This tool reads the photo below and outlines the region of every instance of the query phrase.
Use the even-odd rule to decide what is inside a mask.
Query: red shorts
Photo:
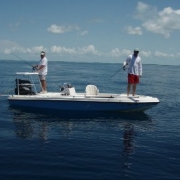
[[[131,74],[128,74],[128,83],[133,84],[135,84],[139,83],[139,76]]]

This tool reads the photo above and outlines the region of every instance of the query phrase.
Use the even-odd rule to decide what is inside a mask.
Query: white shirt
[[[45,56],[42,60],[41,58],[38,65],[38,69],[41,65],[45,66],[37,72],[39,72],[39,75],[47,75],[48,67],[47,59]]]
[[[141,58],[139,56],[135,57],[134,55],[129,55],[124,63],[124,65],[128,65],[128,73],[130,74],[139,75],[137,76],[141,75],[142,77],[142,67]]]

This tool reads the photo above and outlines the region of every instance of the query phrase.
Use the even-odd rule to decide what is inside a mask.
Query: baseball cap
[[[43,51],[42,50],[40,54],[42,55],[45,55],[45,52]]]
[[[134,51],[139,52],[139,49],[137,48],[135,48]]]

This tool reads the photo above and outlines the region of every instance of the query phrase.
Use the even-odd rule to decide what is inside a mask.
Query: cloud
[[[138,2],[136,9],[136,12],[135,17],[138,19],[146,21],[147,19],[152,18],[156,18],[156,17],[158,13],[158,12],[157,8],[150,5],[146,4],[142,2]]]
[[[138,4],[136,8],[136,9],[139,13],[143,13],[147,11],[149,9],[149,5],[146,4],[142,2],[138,2]]]
[[[62,46],[55,46],[57,45],[52,46],[49,48],[45,48],[45,47],[40,45],[40,46],[29,47],[27,48],[22,47],[18,44],[17,43],[6,40],[1,40],[0,43],[0,53],[8,54],[12,53],[25,54],[31,55],[31,56],[39,54],[42,50],[49,53],[50,54],[58,55],[62,56],[65,55],[70,57],[73,56],[81,57],[85,56],[89,57],[93,56],[105,58],[110,58],[108,57],[114,58],[125,57],[125,59],[128,55],[132,54],[132,50],[127,49],[123,49],[115,48],[108,52],[102,52],[97,50],[94,45],[90,45],[81,47],[74,48],[76,47],[69,48]],[[156,51],[152,53],[151,51],[147,51],[141,50],[140,52],[140,56],[143,58],[150,58],[154,57],[161,58],[178,58],[180,57],[180,53],[174,54],[167,54],[162,52]]]
[[[9,24],[10,29],[14,31],[16,31],[21,24],[23,20],[22,18],[19,18],[15,23],[11,24]]]
[[[92,55],[101,56],[103,53],[97,51],[93,45],[86,46],[75,48],[68,48],[61,46],[55,46],[55,45],[50,48],[50,52],[53,54],[66,55],[64,54],[72,56],[77,55],[77,56],[84,55]],[[33,54],[36,54],[42,51],[49,52],[49,50],[48,49],[43,47],[44,46],[35,46],[37,47],[33,47],[27,48],[19,47],[5,48],[3,51],[3,53],[7,54],[14,53]]]
[[[177,55],[164,53],[163,52],[155,51],[154,54],[155,57],[162,58],[171,58],[178,57],[178,53]]]
[[[2,40],[1,42],[0,40],[0,52],[5,54],[16,53],[31,54],[33,55],[38,53],[42,51],[49,52],[50,52],[54,54],[64,55],[62,54],[71,55],[91,55],[102,56],[103,54],[95,49],[94,45],[90,45],[81,47],[73,48],[69,48],[61,46],[57,46],[55,45],[49,48],[51,49],[49,50],[43,46],[38,46],[30,47],[26,48],[22,47],[18,44],[17,43],[6,40]]]
[[[61,34],[75,30],[79,30],[80,28],[79,27],[75,25],[73,25],[63,26],[65,25],[59,26],[55,24],[52,25],[46,30],[52,33],[60,33]]]
[[[51,51],[52,53],[56,53],[62,55],[62,54],[77,55],[85,55],[87,54],[96,55],[100,56],[101,54],[101,53],[97,51],[93,45],[88,45],[90,46],[86,46],[79,48],[81,47],[75,48],[68,48],[60,46],[53,46],[51,47]]]
[[[133,28],[132,26],[128,26],[124,29],[126,30],[128,34],[135,35],[142,35],[142,32],[141,27],[135,27]]]
[[[21,46],[19,44],[8,40],[1,40],[0,43],[0,51],[3,51],[7,48],[11,48],[15,47],[19,48]]]
[[[116,48],[112,50],[111,49],[110,55],[113,57],[118,57],[127,56],[131,54],[132,54],[132,50],[124,49],[121,50],[117,48]],[[149,51],[142,51],[144,50],[140,51],[140,56],[145,57],[151,57],[152,55],[153,54]]]
[[[55,24],[52,25],[46,30],[52,33],[59,34],[61,34],[73,31],[78,31],[78,35],[83,36],[89,33],[88,32],[87,30],[83,31],[81,31],[80,27],[76,25],[71,25],[63,26],[65,25],[59,26]]]
[[[102,54],[103,53],[98,52],[95,48],[94,45],[88,45],[90,46],[85,46],[81,48],[78,48],[78,52],[82,54],[89,54],[89,53],[94,55],[98,55],[98,56]]]
[[[152,56],[152,55],[151,51],[140,51],[140,56],[147,57],[147,58]]]
[[[27,48],[25,48],[19,45],[18,43],[7,40],[1,40],[0,43],[0,52],[7,54],[14,53],[28,53],[35,54],[41,52],[39,51],[44,51],[48,52],[48,49],[42,46],[38,46]]]
[[[123,49],[122,51],[117,48],[116,48],[112,50],[111,49],[110,56],[115,57],[127,56],[133,52],[131,50]]]
[[[138,2],[138,4],[136,8],[136,13],[135,17],[140,20],[142,21],[142,27],[148,31],[154,33],[163,35],[165,38],[169,38],[172,32],[176,30],[176,31],[180,31],[180,9],[176,10],[172,9],[171,7],[167,7],[160,11],[158,11],[156,7],[151,6],[142,2]]]
[[[42,46],[34,46],[36,47],[26,48],[25,51],[26,53],[30,53],[34,54],[38,53],[42,51],[48,52],[48,49]]]
[[[177,58],[180,58],[180,53],[177,53]]]
[[[78,33],[81,34],[79,35],[83,36],[89,33],[88,31],[83,31]]]
[[[34,54],[38,53],[42,51],[48,52],[47,48],[45,48],[42,46],[38,46],[29,48],[25,48],[17,46],[13,46],[15,47],[7,48],[5,48],[1,51],[6,54],[15,53],[25,53],[23,54],[27,53]]]
[[[54,46],[56,45],[52,46],[50,51],[53,53],[62,54],[64,53],[69,54],[76,54],[76,52],[75,48],[68,48],[60,46]]]

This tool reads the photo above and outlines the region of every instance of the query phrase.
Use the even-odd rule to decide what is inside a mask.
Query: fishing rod
[[[118,72],[119,74],[119,71],[123,70],[121,69],[126,70],[126,69],[127,68],[123,67],[118,70],[112,75],[109,77],[111,78],[117,74]]]
[[[24,62],[30,66],[34,68],[34,66],[30,64],[26,61],[21,58],[13,53],[10,53],[13,55]]]

